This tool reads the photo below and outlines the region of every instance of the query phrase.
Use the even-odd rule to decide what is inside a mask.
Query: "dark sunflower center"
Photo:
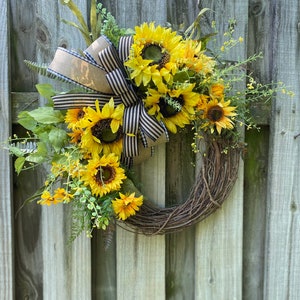
[[[78,112],[77,116],[77,120],[79,120],[83,118],[85,114],[85,113],[81,108]]]
[[[103,143],[112,143],[117,141],[121,139],[122,137],[122,130],[121,125],[119,128],[117,132],[113,133],[110,126],[112,119],[110,118],[106,119],[104,119],[99,121],[92,127],[91,132],[92,130],[92,135],[96,137],[98,139]]]
[[[103,184],[107,184],[113,181],[115,177],[116,172],[114,168],[110,166],[101,166],[103,167],[99,167],[98,170],[97,174],[95,175],[95,179],[97,183],[101,185]]]
[[[217,105],[215,106],[214,106],[210,108],[209,109],[207,113],[207,115],[208,119],[214,122],[220,121],[224,115],[224,113],[223,108]]]
[[[145,45],[142,51],[142,55],[143,59],[150,60],[152,60],[153,61],[149,64],[152,65],[158,65],[159,68],[161,68],[169,61],[170,55],[166,52],[168,51],[163,51],[163,48],[157,44],[153,43],[150,43]]]
[[[161,114],[166,118],[173,116],[180,112],[184,103],[183,97],[181,96],[177,98],[172,98],[168,96],[164,97],[160,97],[158,105],[159,105]]]

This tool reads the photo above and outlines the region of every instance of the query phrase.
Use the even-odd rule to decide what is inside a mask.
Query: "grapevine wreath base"
[[[171,28],[145,22],[129,31],[119,28],[113,18],[93,2],[93,8],[90,23],[95,30],[90,30],[83,16],[72,1],[65,1],[80,23],[79,28],[87,43],[87,49],[79,52],[59,47],[49,65],[26,61],[27,66],[40,74],[70,84],[70,90],[56,91],[51,84],[38,84],[37,88],[40,95],[48,100],[48,104],[31,111],[21,111],[18,121],[30,134],[28,138],[11,138],[9,148],[11,154],[17,156],[15,167],[17,173],[47,162],[52,167],[43,186],[31,198],[41,205],[72,204],[72,241],[84,231],[90,238],[94,229],[100,229],[109,234],[116,223],[127,230],[147,235],[165,234],[180,231],[203,220],[218,209],[229,195],[238,176],[239,161],[243,146],[238,144],[241,136],[238,128],[256,128],[248,108],[250,103],[271,98],[277,90],[287,91],[280,85],[273,88],[273,84],[262,85],[244,71],[244,67],[262,56],[256,55],[230,65],[221,55],[243,41],[243,37],[233,38],[234,24],[230,24],[228,32],[224,33],[225,40],[221,48],[217,46],[215,55],[208,56],[206,46],[208,36],[201,37],[200,18],[206,10],[201,11],[193,24],[182,33],[178,33]],[[160,207],[144,197],[130,178],[131,167],[151,156],[156,145],[168,142],[169,133],[175,134],[182,128],[190,125],[195,129],[194,141],[191,146],[197,153],[196,144],[200,141],[197,167],[198,173],[186,199],[171,207]],[[236,84],[248,82],[245,89],[235,90]],[[31,147],[32,140],[37,142],[35,147]],[[97,24],[103,19],[103,28]],[[99,18],[94,18],[98,8]],[[62,183],[58,189],[56,183]]]
[[[240,155],[240,148],[228,148],[228,141],[221,140],[215,141],[206,139],[206,151],[202,158],[202,165],[196,177],[195,182],[191,189],[189,196],[185,202],[171,207],[162,208],[155,205],[151,202],[146,200],[137,213],[125,221],[129,228],[126,225],[125,229],[131,230],[147,235],[153,235],[171,233],[180,231],[203,220],[218,209],[231,192],[238,175],[238,171]],[[122,223],[117,223],[122,227]],[[131,185],[130,190],[134,189]]]

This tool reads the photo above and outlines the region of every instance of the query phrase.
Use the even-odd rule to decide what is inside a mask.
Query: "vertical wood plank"
[[[13,257],[14,253],[13,230],[13,211],[11,185],[11,161],[7,152],[2,149],[0,151],[0,236],[0,298],[10,300],[14,299],[14,270]],[[9,24],[8,1],[2,1],[2,8],[0,14],[0,39],[1,43],[0,56],[1,63],[0,80],[0,141],[2,142],[7,140],[11,133],[10,118],[10,98],[9,94],[10,90],[9,65],[10,61],[9,46]]]
[[[300,190],[300,149],[299,145],[300,121],[300,107],[299,103],[300,91],[300,84],[299,71],[300,67],[299,54],[299,18],[300,8],[298,2],[288,0],[284,1],[272,1],[271,6],[272,33],[272,44],[273,54],[271,65],[275,81],[284,81],[295,93],[295,97],[291,99],[283,94],[278,94],[273,104],[271,124],[271,139],[269,176],[267,210],[266,240],[264,294],[264,299],[298,299],[300,295],[299,283],[300,279],[300,242],[299,238],[300,224],[300,200],[299,196]]]
[[[165,299],[165,236],[155,236],[151,237],[129,232],[121,228],[117,228],[117,300],[138,299]],[[140,167],[140,178],[143,186],[141,192],[154,201],[159,198],[160,202],[155,203],[159,205],[165,205],[161,202],[165,197],[165,145],[159,145],[156,149],[156,155],[143,163]]]
[[[165,236],[149,237],[129,232],[117,227],[116,242],[116,272],[117,288],[116,299],[165,299]],[[114,15],[119,25],[126,28],[133,28],[143,22],[151,21],[155,21],[159,24],[163,24],[166,20],[167,15],[165,2],[159,1],[148,1],[144,0],[138,1],[133,0],[123,1],[102,1],[103,5]],[[160,145],[157,148],[153,157],[143,163],[136,169],[143,186],[142,192],[151,199],[159,199],[159,205],[164,206],[165,190],[165,145]],[[104,287],[105,282],[96,281]],[[98,278],[104,278],[99,271]],[[101,300],[101,295],[97,297]]]
[[[243,163],[240,159],[238,178],[231,194],[219,210],[198,225],[196,229],[196,236],[195,240],[196,248],[195,252],[196,256],[195,269],[195,299],[242,299],[242,264],[243,212]],[[208,22],[215,20],[217,24],[220,39],[222,39],[222,32],[226,31],[229,18],[235,18],[237,22],[235,34],[236,38],[240,36],[245,37],[248,15],[248,5],[247,1],[199,1],[201,6],[211,8],[213,12],[212,19],[208,18]],[[240,46],[231,50],[228,59],[233,61],[245,58],[245,45],[238,45]],[[220,46],[222,43],[219,39]]]
[[[247,151],[245,157],[245,173],[244,196],[244,227],[243,250],[243,299],[248,300],[263,300],[264,272],[265,245],[266,207],[267,191],[269,140],[270,131],[269,126],[271,106],[271,102],[256,106],[252,105],[251,109],[255,117],[256,121],[261,128],[259,131],[254,130],[246,131],[245,136],[247,147]],[[271,5],[266,1],[249,0],[249,7],[248,37],[247,50],[247,55],[250,56],[256,53],[263,52],[263,59],[260,59],[248,66],[249,72],[260,82],[267,83],[272,81],[273,74],[271,64],[274,49],[270,47],[273,36],[269,31],[272,31],[271,14]]]
[[[247,151],[245,157],[245,173],[244,196],[244,227],[243,250],[243,299],[251,300],[263,300],[264,257],[265,239],[265,226],[266,202],[267,192],[266,188],[267,184],[268,157],[269,135],[269,130],[268,126],[262,126],[260,131],[252,130],[246,133],[246,137]]]
[[[194,299],[194,290],[195,244],[195,226],[177,233],[166,235],[166,299],[174,300],[179,299]],[[190,127],[187,127],[178,134],[175,135],[171,134],[169,143],[165,146],[167,150],[166,155],[166,205],[171,206],[185,201],[193,184],[195,176],[195,169],[192,164],[194,161],[194,154],[191,148],[191,144],[193,141],[193,133]],[[168,21],[176,30],[186,28],[194,21],[199,11],[197,0],[185,1],[167,1]]]
[[[194,226],[177,233],[170,234],[166,236],[166,293],[167,299],[194,299],[194,268],[195,262],[194,258],[195,252],[195,228]],[[175,135],[170,135],[170,140],[167,145],[166,162],[166,170],[167,174],[166,179],[166,205],[171,206],[181,203],[187,199],[195,177],[195,167],[192,165],[194,161],[194,154],[191,148],[191,144],[193,141],[193,132],[189,126],[181,132]]]
[[[32,299],[91,299],[91,265],[90,240],[83,235],[76,240],[72,245],[68,247],[68,240],[70,236],[70,209],[61,205],[53,207],[41,207],[34,202],[21,209],[16,220],[16,268],[17,272],[16,281],[16,298],[21,299],[27,298]],[[12,39],[13,43],[12,54],[14,61],[12,68],[13,78],[13,91],[17,92],[30,91],[34,90],[33,86],[37,83],[47,82],[60,85],[48,79],[38,76],[27,70],[23,62],[24,59],[45,63],[49,63],[53,58],[56,48],[63,45],[68,48],[81,49],[85,47],[79,31],[69,26],[62,24],[60,18],[74,20],[73,14],[65,7],[61,6],[60,1],[51,2],[47,1],[11,1],[11,9],[13,18]],[[14,195],[16,199],[16,210],[22,205],[23,201],[42,185],[45,178],[46,169],[40,168],[33,172],[26,172],[20,176],[15,178],[15,188]],[[86,0],[76,1],[76,3],[83,13],[86,14]],[[43,104],[42,98],[39,104]]]
[[[15,271],[16,269],[15,282],[16,287],[15,292],[17,299],[23,299],[27,297],[31,299],[37,299],[42,296],[43,292],[42,275],[43,271],[42,256],[42,243],[39,238],[41,218],[41,207],[33,203],[25,206],[20,210],[26,198],[31,196],[37,187],[41,186],[41,175],[37,171],[21,173],[18,177],[14,172],[14,188],[13,192],[14,200],[14,207],[16,212],[15,223]],[[36,1],[27,2],[23,1],[10,1],[11,23],[11,27],[10,31],[11,37],[11,79],[11,88],[13,92],[25,92],[34,90],[34,85],[37,81],[37,77],[35,73],[29,71],[23,63],[24,59],[36,60],[35,24],[37,23],[37,18],[35,12]],[[21,136],[25,133],[18,127],[14,125],[13,132]]]
[[[43,252],[44,265],[43,280],[44,284],[43,289],[44,298],[49,300],[61,298],[66,299],[78,299],[91,298],[91,265],[90,240],[86,237],[84,233],[74,241],[73,245],[68,245],[68,240],[70,236],[70,209],[61,205],[50,207],[42,207],[42,230]],[[37,51],[37,61],[42,62],[47,62],[52,60],[55,51],[58,46],[63,45],[70,49],[85,49],[86,46],[79,31],[72,27],[61,23],[61,18],[75,21],[74,17],[66,6],[59,5],[59,0],[56,4],[56,10],[53,11],[53,3],[46,2],[39,5],[37,11],[39,18],[42,22],[42,26],[37,29],[41,38]],[[84,0],[75,2],[85,17],[87,15],[86,7],[87,2]],[[39,76],[39,82],[48,82],[50,80]],[[55,263],[51,260],[47,259],[48,257],[57,258]],[[56,288],[51,284],[55,279],[57,282]],[[53,26],[54,19],[58,24]],[[48,15],[52,8],[53,14]],[[61,85],[59,82],[54,84]],[[59,281],[57,275],[57,274],[59,274]],[[45,39],[42,38],[45,34]]]

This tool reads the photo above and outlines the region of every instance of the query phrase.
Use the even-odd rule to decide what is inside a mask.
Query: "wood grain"
[[[7,151],[0,149],[0,233],[0,298],[10,300],[14,299],[14,256],[13,225],[13,210],[12,197],[11,174],[11,161]],[[0,54],[1,65],[0,78],[0,142],[6,141],[11,134],[10,111],[10,98],[9,57],[9,29],[8,6],[8,1],[3,1],[2,3],[0,15],[0,39],[1,43]]]
[[[16,234],[15,238],[16,286],[16,299],[77,299],[91,299],[91,261],[90,240],[83,235],[68,247],[68,240],[70,236],[70,209],[62,206],[50,207],[41,207],[34,202],[23,207],[17,215],[15,223]],[[83,48],[84,44],[79,32],[68,26],[62,24],[60,18],[74,20],[73,16],[68,9],[57,2],[41,1],[10,1],[10,8],[13,22],[11,31],[13,44],[11,66],[13,79],[12,84],[13,95],[17,97],[26,92],[27,97],[22,98],[18,105],[13,106],[13,111],[14,120],[19,109],[30,109],[33,105],[37,105],[36,91],[34,87],[35,83],[54,83],[49,79],[39,76],[28,70],[23,61],[25,59],[43,63],[51,62],[57,46],[63,45],[69,48]],[[47,170],[43,167],[31,172],[26,172],[14,178],[14,187],[15,209],[19,210],[26,198],[32,195],[37,188],[43,185]],[[75,1],[84,14],[86,13],[86,1]],[[20,135],[25,133],[16,125],[13,130]],[[38,99],[39,106],[44,103],[45,99]],[[31,100],[28,96],[32,96]]]
[[[235,36],[244,36],[245,42],[227,57],[232,61],[263,51],[264,59],[248,66],[247,72],[253,72],[254,77],[265,83],[272,81],[284,81],[297,95],[292,99],[279,93],[273,103],[271,111],[269,104],[262,103],[251,108],[258,122],[263,125],[261,132],[249,131],[245,136],[249,145],[245,163],[245,181],[243,161],[240,166],[239,177],[230,197],[226,200],[221,209],[199,224],[185,231],[168,236],[146,237],[118,228],[109,250],[105,253],[102,233],[96,233],[91,249],[90,241],[83,235],[70,247],[66,243],[69,236],[69,209],[65,207],[42,208],[34,203],[28,204],[18,211],[25,199],[33,193],[44,181],[46,169],[42,168],[13,177],[13,198],[11,194],[11,162],[6,152],[0,150],[0,185],[1,189],[0,214],[0,299],[26,299],[166,299],[170,300],[185,299],[240,299],[251,300],[300,299],[300,244],[298,236],[300,227],[299,206],[300,170],[299,166],[300,116],[299,6],[295,0],[270,1],[262,0],[241,1],[195,0],[150,1],[144,0],[103,0],[103,4],[114,15],[121,26],[133,28],[142,22],[155,21],[159,24],[172,23],[178,28],[191,22],[201,8],[207,7],[212,10],[204,15],[202,27],[205,33],[212,20],[216,21],[220,33],[219,44],[222,34],[227,28],[229,18],[235,18],[237,22]],[[50,82],[61,88],[61,83],[53,82],[30,71],[23,63],[24,59],[41,62],[51,62],[57,46],[62,45],[70,49],[85,49],[84,41],[76,30],[60,22],[60,18],[75,20],[70,12],[57,1],[2,1],[0,25],[1,50],[0,95],[0,140],[7,140],[12,122],[14,133],[25,134],[16,123],[17,112],[45,102],[37,97],[35,83]],[[160,200],[158,204],[162,206],[174,203],[183,199],[193,180],[193,168],[185,168],[192,156],[188,151],[191,136],[183,134],[172,138],[168,145],[159,146],[154,157],[136,169],[145,194]],[[90,1],[75,0],[85,15]]]
[[[164,299],[165,295],[165,236],[151,236],[151,237],[129,232],[121,228],[117,228],[117,299]],[[164,206],[165,192],[165,144],[157,146],[155,155],[141,164],[139,174],[142,185],[141,191],[148,199],[152,199],[158,205]]]
[[[300,160],[299,134],[300,130],[300,108],[299,104],[300,90],[300,83],[299,72],[300,68],[299,53],[299,13],[300,8],[291,1],[270,2],[270,20],[272,20],[272,39],[273,59],[272,68],[273,80],[282,81],[292,88],[295,95],[292,99],[279,92],[272,106],[272,115],[269,159],[270,163],[268,182],[266,237],[264,293],[264,299],[298,299],[300,295],[300,262],[299,257],[300,241],[298,237],[300,229],[300,215],[299,211],[300,203],[300,170],[299,166]]]
[[[173,234],[166,235],[166,295],[167,299],[194,299],[194,284],[195,246],[195,226]],[[171,206],[184,202],[187,198],[194,182],[195,174],[195,168],[193,164],[195,160],[195,156],[191,148],[191,144],[193,141],[193,132],[190,126],[175,135],[170,135],[170,140],[167,145],[166,160],[166,205]]]
[[[165,295],[165,236],[160,236],[148,237],[127,232],[121,229],[117,229],[117,299],[164,299]],[[117,18],[122,26],[129,27],[133,27],[143,22],[152,21],[156,21],[159,25],[166,21],[166,3],[158,0],[152,1],[145,1],[147,0],[135,1],[130,0],[125,2],[117,1],[116,6]],[[141,164],[139,174],[142,185],[142,192],[154,201],[159,201],[155,204],[165,206],[165,145],[159,145],[156,149],[155,155],[150,159]],[[133,288],[132,286],[133,281],[135,283]]]
[[[240,167],[237,180],[231,194],[219,210],[202,222],[197,225],[195,242],[196,248],[195,253],[196,257],[195,266],[195,299],[242,299],[242,253],[243,221],[243,163],[240,159]],[[229,19],[236,19],[236,25],[234,38],[241,36],[245,38],[248,14],[247,11],[248,7],[246,2],[242,1],[223,1],[222,3],[218,1],[199,1],[202,8],[207,7],[211,9],[211,14],[207,14],[207,24],[211,24],[212,19],[216,21],[218,32],[226,32]],[[226,58],[234,61],[245,58],[245,44],[242,44],[232,49]],[[219,48],[222,44],[222,35],[218,35],[218,42]],[[242,84],[240,88],[245,88]]]
[[[243,254],[243,298],[246,300],[263,300],[264,272],[265,248],[265,238],[267,186],[268,179],[269,151],[269,139],[270,131],[269,127],[271,115],[271,101],[267,102],[262,101],[251,106],[251,110],[257,123],[262,128],[259,130],[250,130],[245,132],[245,139],[247,146],[245,157],[244,207],[244,223]],[[248,65],[248,69],[259,82],[267,83],[271,81],[273,76],[270,70],[273,50],[270,46],[273,36],[269,34],[272,29],[272,25],[270,21],[270,5],[264,0],[258,1],[254,0],[249,2],[248,34],[247,55],[250,56],[256,53],[263,53],[263,58],[256,61]]]
[[[247,143],[247,150],[245,156],[245,172],[244,195],[244,227],[243,250],[243,299],[252,300],[256,300],[263,299],[264,265],[265,237],[265,228],[266,222],[265,218],[266,212],[266,206],[267,190],[266,190],[268,174],[268,157],[269,135],[269,130],[268,126],[262,126],[260,131],[252,130],[246,132],[245,142]]]

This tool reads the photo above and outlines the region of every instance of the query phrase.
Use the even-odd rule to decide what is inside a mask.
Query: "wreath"
[[[208,10],[202,10],[192,25],[184,31],[176,31],[171,27],[163,27],[154,23],[144,23],[132,30],[120,28],[112,15],[103,8],[101,4],[92,3],[90,20],[91,30],[86,23],[80,11],[72,1],[64,1],[77,18],[79,23],[65,22],[79,29],[89,46],[83,52],[77,52],[63,48],[58,48],[51,63],[47,65],[26,61],[27,66],[41,74],[68,83],[69,90],[57,91],[49,84],[37,84],[37,90],[49,103],[31,111],[24,111],[19,114],[18,123],[28,130],[28,137],[13,136],[7,145],[11,154],[16,156],[15,169],[18,173],[41,164],[49,164],[49,172],[44,185],[28,200],[35,200],[42,205],[52,205],[63,203],[72,205],[73,240],[84,230],[90,237],[94,228],[106,230],[118,220],[119,224],[145,234],[162,234],[175,232],[202,220],[219,208],[230,192],[237,178],[241,150],[242,146],[239,127],[251,128],[255,126],[251,121],[249,106],[251,102],[272,97],[273,93],[283,87],[257,83],[251,75],[241,68],[262,56],[255,55],[243,61],[227,63],[221,55],[244,41],[241,37],[234,38],[235,21],[230,21],[225,41],[219,50],[211,51],[207,48],[208,42],[213,44],[215,33],[203,36],[200,29],[200,18]],[[156,206],[142,195],[133,179],[132,166],[155,154],[154,149],[156,145],[168,142],[169,134],[178,134],[185,126],[192,126],[194,133],[193,149],[201,160],[199,171],[186,202],[170,207],[162,208]],[[235,82],[248,82],[244,90],[234,89]]]

